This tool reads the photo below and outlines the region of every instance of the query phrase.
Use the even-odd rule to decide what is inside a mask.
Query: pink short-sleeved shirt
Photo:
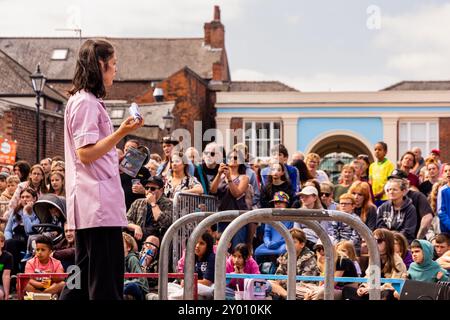
[[[76,150],[80,148],[96,142],[112,134],[114,130],[113,126],[103,102],[90,93],[83,90],[70,97],[65,110],[65,127],[64,131],[66,176],[65,180],[67,211],[67,219],[70,228],[79,229],[102,227],[123,227],[127,225],[125,201],[124,194],[121,184],[119,172],[119,162],[117,152],[114,148],[97,160],[85,165],[78,158]]]
[[[50,257],[47,263],[48,264],[43,264],[39,261],[37,257],[35,257],[27,261],[25,269],[25,273],[64,273],[64,269],[60,261],[52,257]]]

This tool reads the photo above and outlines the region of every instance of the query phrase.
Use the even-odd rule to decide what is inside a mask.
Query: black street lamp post
[[[174,123],[174,117],[171,113],[169,109],[168,110],[167,115],[166,115],[162,117],[163,119],[165,129],[167,129],[169,136]]]
[[[30,76],[32,82],[32,86],[34,91],[36,95],[36,106],[37,110],[36,117],[36,132],[37,130],[36,139],[36,163],[40,164],[40,105],[40,98],[43,92],[46,80],[45,76],[41,73],[40,68],[40,63],[37,66],[36,72],[31,75]]]

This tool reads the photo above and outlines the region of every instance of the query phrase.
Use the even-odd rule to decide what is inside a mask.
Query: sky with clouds
[[[73,36],[75,32],[56,30],[81,27],[84,36],[101,36],[165,38],[203,37],[203,23],[212,20],[213,5],[220,5],[222,18],[226,33],[226,45],[233,80],[279,80],[302,91],[367,91],[378,90],[403,80],[448,80],[450,76],[450,43],[448,33],[450,29],[450,1],[398,0],[340,0],[214,0],[130,0],[125,2],[117,0],[82,0],[66,1],[44,0],[0,0],[0,36]]]

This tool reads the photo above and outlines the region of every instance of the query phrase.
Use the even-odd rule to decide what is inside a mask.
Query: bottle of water
[[[147,256],[152,256],[153,258],[153,251],[152,249],[148,249],[142,257],[141,257],[140,261],[140,265],[144,267],[146,267],[146,260]]]

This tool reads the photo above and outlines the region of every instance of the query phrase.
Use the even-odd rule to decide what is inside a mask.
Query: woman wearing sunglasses
[[[407,273],[406,265],[404,263],[402,259],[395,251],[395,240],[393,232],[386,229],[377,229],[373,232],[373,236],[377,243],[381,262],[381,278],[402,279],[406,279]],[[357,289],[353,288],[344,288],[343,293],[344,299],[355,300],[368,300],[369,296],[368,283],[361,283]],[[384,283],[381,287],[381,300],[394,300],[399,298],[399,293],[394,289],[390,283]],[[365,273],[366,275],[370,274],[368,268]]]
[[[249,179],[246,173],[246,168],[244,154],[238,150],[234,150],[227,155],[227,163],[221,163],[219,167],[218,172],[211,184],[210,194],[217,195],[219,202],[218,211],[231,210],[248,210],[249,208],[246,202],[246,193],[249,187]],[[251,248],[253,248],[251,240],[247,231],[248,227],[246,226],[239,230],[232,240],[232,249],[239,243],[245,243]],[[219,223],[219,232],[223,231],[229,223]]]

